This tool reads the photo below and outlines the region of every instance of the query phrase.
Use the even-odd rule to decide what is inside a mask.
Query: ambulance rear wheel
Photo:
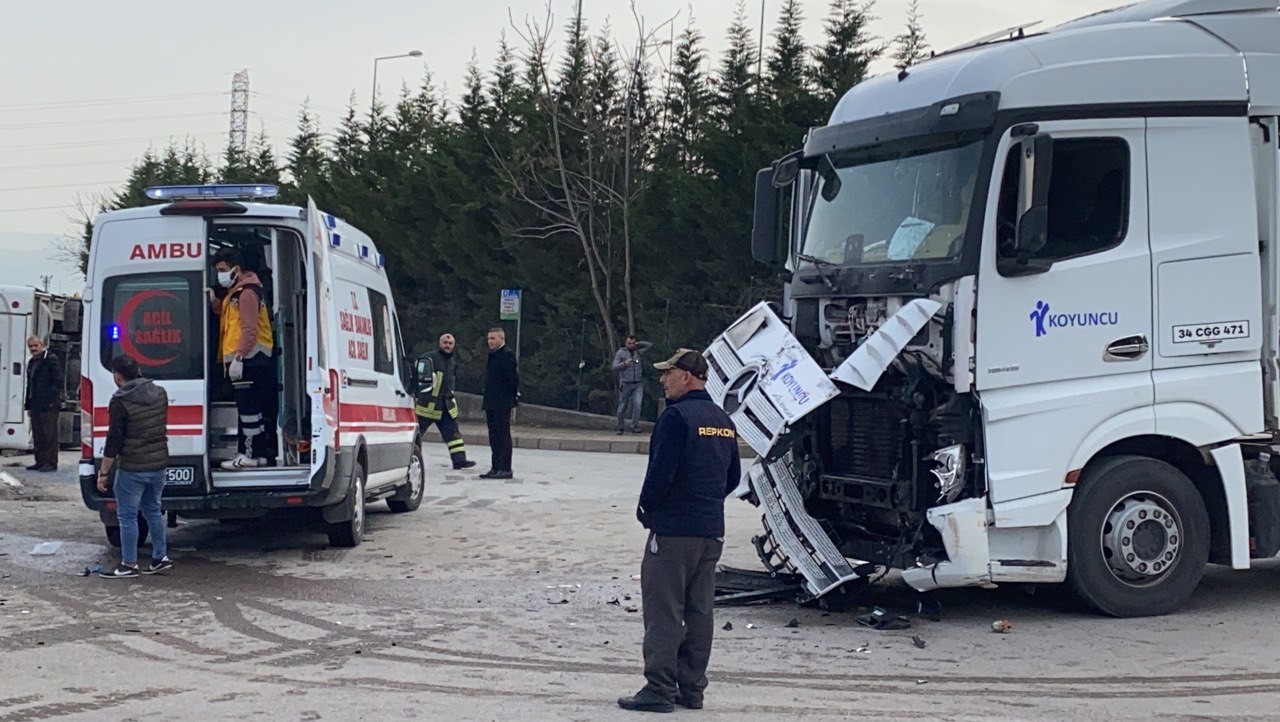
[[[115,548],[121,548],[122,544],[121,537],[121,531],[119,525],[105,525],[105,534],[110,545]],[[141,545],[147,540],[149,533],[149,527],[146,521],[143,517],[139,516],[138,521],[138,544]]]
[[[351,519],[344,521],[327,524],[327,533],[331,547],[353,548],[361,543],[365,524],[365,471],[362,464],[357,464],[350,491],[350,502],[352,506]]]

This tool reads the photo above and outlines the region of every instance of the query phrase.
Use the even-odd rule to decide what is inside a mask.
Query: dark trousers
[[[511,409],[506,409],[485,411],[491,450],[491,471],[512,471]]]
[[[710,657],[714,632],[715,569],[723,549],[723,539],[713,538],[660,536],[650,533],[641,567],[641,580],[644,632],[643,650],[646,687],[673,702],[678,695],[699,699],[707,685],[706,671]]]
[[[59,411],[29,411],[35,463],[41,466],[57,467],[59,450],[58,429]]]
[[[457,468],[467,461],[466,454],[466,447],[456,420],[445,412],[441,419],[435,420],[421,416],[417,417],[420,434],[424,435],[433,423],[437,425],[442,439],[446,445],[450,455],[453,466]]]
[[[242,380],[233,383],[239,422],[238,451],[251,457],[273,461],[277,458],[277,422],[278,403],[274,365],[270,359],[257,357],[244,363]]]

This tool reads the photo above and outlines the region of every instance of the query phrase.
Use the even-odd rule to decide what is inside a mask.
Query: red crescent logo
[[[176,296],[169,292],[151,289],[139,293],[130,298],[121,308],[119,325],[120,335],[119,344],[126,355],[134,359],[138,364],[149,367],[155,367],[162,366],[179,357],[175,355],[164,359],[154,359],[146,356],[139,352],[130,338],[128,326],[130,320],[140,304],[154,298],[168,298],[178,300]]]

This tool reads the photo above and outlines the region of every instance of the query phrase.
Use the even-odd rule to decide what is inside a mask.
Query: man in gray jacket
[[[639,433],[639,417],[644,395],[644,380],[641,356],[652,347],[652,342],[640,341],[632,334],[626,337],[623,347],[616,352],[611,368],[617,377],[619,386],[619,403],[617,409],[617,435],[624,434],[624,423],[629,407],[630,415],[630,428],[633,433]]]
[[[101,465],[97,477],[97,488],[103,493],[113,484],[121,539],[121,563],[111,570],[103,570],[99,575],[105,578],[128,578],[168,571],[174,566],[167,556],[165,520],[161,505],[168,462],[167,425],[168,398],[164,389],[147,379],[141,378],[138,363],[127,356],[117,356],[112,361],[113,378],[118,388],[109,401],[109,426]],[[152,558],[149,569],[140,570],[137,561],[139,529],[138,524],[139,508],[148,524],[152,540]]]

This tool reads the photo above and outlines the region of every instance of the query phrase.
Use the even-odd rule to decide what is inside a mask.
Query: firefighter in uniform
[[[721,555],[725,530],[724,500],[739,485],[740,461],[735,425],[704,389],[709,365],[699,352],[680,349],[672,358],[655,364],[668,405],[652,430],[649,459],[636,516],[649,533],[641,568],[644,631],[643,650],[645,685],[637,694],[617,700],[622,709],[671,713],[676,703],[689,709],[702,709],[714,629],[715,567]]]
[[[456,421],[459,415],[458,405],[454,395],[456,371],[456,359],[454,355],[456,343],[453,335],[446,333],[439,337],[438,350],[425,354],[420,358],[418,368],[421,386],[415,400],[415,412],[417,416],[420,439],[433,422],[437,425],[443,440],[447,446],[454,469],[467,469],[475,466],[476,462],[467,460],[465,444]]]

